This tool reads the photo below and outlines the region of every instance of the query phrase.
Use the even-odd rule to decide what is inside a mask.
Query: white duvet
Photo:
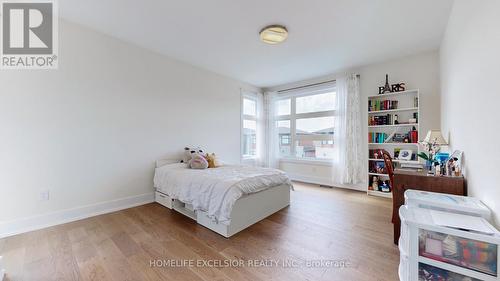
[[[193,205],[194,209],[205,211],[211,219],[228,224],[230,221],[230,216],[232,208],[235,202],[244,195],[261,191],[273,187],[285,184],[292,186],[288,177],[284,172],[275,169],[235,165],[227,165],[220,167],[200,170],[187,168],[186,164],[180,163],[170,164],[155,169],[154,182],[154,187],[159,191],[173,198]]]

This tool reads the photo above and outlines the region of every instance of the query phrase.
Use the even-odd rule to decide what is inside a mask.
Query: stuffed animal
[[[198,153],[194,153],[193,155],[192,153],[192,158],[189,163],[190,168],[195,169],[207,169],[209,166],[209,164],[205,157],[202,154]]]
[[[193,148],[185,147],[184,150],[184,154],[183,159],[180,163],[185,163],[187,164],[189,168],[196,169],[204,169],[208,168],[208,162],[204,156],[203,154],[204,154],[203,150],[199,147]]]
[[[186,147],[184,149],[183,160],[182,158],[181,163],[184,163],[189,164],[189,161],[192,159],[193,155],[193,154],[198,153],[202,154],[204,153],[202,149],[199,147],[192,148]]]
[[[208,163],[208,168],[215,168],[221,166],[221,165],[218,160],[215,154],[215,153],[208,154],[208,152],[205,157],[207,159]]]

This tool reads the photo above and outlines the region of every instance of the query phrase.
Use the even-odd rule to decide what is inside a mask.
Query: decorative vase
[[[427,160],[425,166],[428,173],[429,174],[433,174],[433,161]]]

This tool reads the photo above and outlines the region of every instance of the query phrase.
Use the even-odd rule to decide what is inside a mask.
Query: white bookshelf
[[[368,114],[374,114],[387,113],[396,112],[411,111],[418,110],[418,108],[416,107],[410,107],[410,108],[392,109],[388,110],[384,110],[372,111],[368,112]]]
[[[367,109],[368,121],[368,133],[385,133],[388,135],[395,133],[404,134],[409,132],[414,126],[421,138],[420,123],[422,117],[420,113],[420,94],[418,89],[412,89],[399,92],[377,95],[368,96]],[[368,142],[368,151],[375,149],[383,149],[389,152],[393,158],[393,161],[398,168],[402,164],[419,164],[418,158],[410,161],[404,160],[394,159],[394,153],[395,149],[400,149],[411,150],[416,155],[419,151],[419,147],[417,143],[393,142],[391,139],[386,142],[381,143],[375,142]],[[388,174],[378,173],[370,169],[372,163],[383,162],[383,159],[379,159],[369,158],[367,163],[368,179],[367,194],[369,195],[392,198],[392,186],[389,193],[371,189],[371,183],[374,176],[378,176],[381,181],[389,181]],[[381,101],[385,100],[398,101],[397,108],[381,110],[370,110],[369,105],[369,101],[373,102],[378,100]],[[375,116],[385,116],[390,114],[393,120],[397,113],[399,124],[394,124],[374,125],[370,124],[370,119]],[[409,123],[411,118],[413,118],[414,113],[417,113],[418,119],[416,123]],[[418,98],[418,104],[415,104],[415,98]]]
[[[388,198],[392,198],[392,193],[382,192],[380,191],[368,190],[368,194],[370,195],[382,197]]]
[[[418,144],[414,143],[397,143],[390,142],[386,143],[369,143],[369,145],[374,146],[378,145],[387,146],[418,146]]]
[[[413,94],[414,93],[420,91],[417,89],[409,89],[411,90],[407,90],[398,92],[393,92],[384,94],[372,95],[367,98],[372,99],[376,99],[382,96],[385,97],[395,97],[401,95]]]
[[[391,128],[406,127],[410,127],[418,125],[418,123],[414,123],[416,124],[405,124],[389,125],[370,125],[367,127],[372,128]]]

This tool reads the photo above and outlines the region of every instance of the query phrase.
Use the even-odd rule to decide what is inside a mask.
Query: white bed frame
[[[194,220],[198,223],[223,236],[228,238],[246,228],[290,205],[290,185],[280,185],[255,193],[243,196],[236,201],[231,212],[231,220],[230,224],[220,223],[215,222],[208,218],[207,213],[203,211],[197,211],[193,210],[192,206],[171,198],[167,195],[158,191],[155,192],[155,201],[160,204],[168,208],[176,211]],[[158,160],[157,167],[170,163],[172,162],[168,160]]]
[[[198,223],[227,238],[288,206],[290,203],[290,186],[286,185],[281,185],[269,189],[252,194],[246,195],[236,201],[231,212],[231,220],[230,224],[218,223],[211,220],[204,211],[194,211],[191,206],[178,200],[172,199],[166,194],[156,191],[155,196],[156,202],[170,209],[172,209],[194,220]]]

